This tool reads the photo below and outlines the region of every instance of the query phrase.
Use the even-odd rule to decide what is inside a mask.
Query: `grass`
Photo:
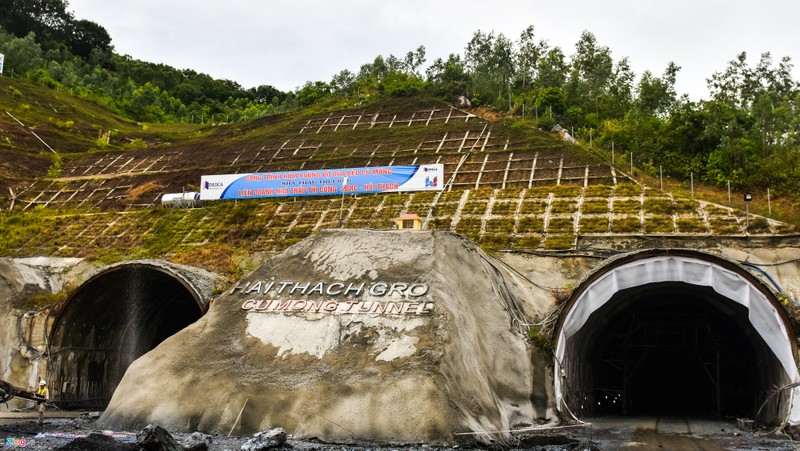
[[[538,235],[521,235],[513,238],[512,243],[513,248],[527,249],[536,249],[541,245],[542,241],[542,237]]]
[[[525,215],[530,214],[542,214],[546,211],[548,204],[547,200],[541,199],[525,199],[522,203],[520,209],[520,213]]]
[[[671,234],[675,232],[674,222],[672,216],[655,215],[650,217],[645,217],[644,222],[644,227],[645,233],[652,234]]]
[[[611,232],[618,234],[624,234],[628,233],[633,234],[640,234],[642,230],[641,222],[640,222],[639,218],[633,217],[624,217],[620,218],[613,218],[611,225]]]
[[[496,249],[509,248],[511,240],[509,234],[495,233],[487,233],[479,238],[478,243],[482,246],[491,249]]]
[[[644,201],[643,206],[645,214],[669,215],[673,214],[674,210],[673,203],[671,199],[667,198],[645,198]]]
[[[642,193],[642,188],[638,185],[631,183],[624,182],[616,185],[614,191],[614,195],[618,197],[629,197],[640,196]]]
[[[493,204],[491,213],[494,215],[513,215],[517,209],[518,201],[495,201],[495,203]]]
[[[520,217],[518,222],[517,231],[519,233],[539,233],[543,232],[543,226],[544,222],[542,217],[534,216],[526,216],[524,217]]]
[[[461,218],[461,219],[456,226],[456,232],[466,235],[471,235],[480,234],[482,225],[480,218],[470,217],[465,218]]]
[[[641,209],[641,204],[639,200],[631,199],[621,199],[623,200],[614,199],[613,204],[612,210],[614,214],[633,214],[638,215]]]
[[[574,219],[571,217],[552,217],[549,221],[547,227],[547,231],[550,233],[572,233],[574,229]]]
[[[488,204],[487,200],[473,200],[470,196],[470,201],[469,201],[463,205],[461,213],[463,215],[479,215],[481,216],[485,214]]]
[[[509,234],[513,233],[514,227],[514,219],[510,217],[503,218],[494,218],[487,220],[486,227],[486,233],[502,233]]]
[[[557,199],[552,202],[551,207],[550,214],[569,214],[577,212],[577,200],[573,199]]]
[[[575,240],[575,236],[570,234],[548,234],[545,238],[543,248],[547,250],[567,250],[573,248]]]
[[[609,225],[608,217],[604,215],[602,216],[582,216],[580,219],[579,228],[579,232],[583,234],[586,233],[605,233],[608,231]]]
[[[591,185],[584,188],[583,196],[588,198],[591,197],[598,197],[607,198],[611,196],[613,189],[612,187],[604,185]]]
[[[588,199],[583,202],[581,209],[581,214],[600,214],[607,213],[609,209],[609,203],[608,199]]]
[[[729,218],[715,217],[713,218],[709,218],[709,223],[713,232],[718,235],[731,235],[743,233],[738,223],[734,218]]]
[[[706,233],[709,231],[701,217],[680,217],[676,219],[677,233]]]

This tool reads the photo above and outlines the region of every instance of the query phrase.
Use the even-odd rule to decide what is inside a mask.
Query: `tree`
[[[261,85],[257,87],[251,88],[247,91],[248,95],[248,98],[258,103],[265,104],[273,103],[273,99],[277,98],[278,104],[287,98],[285,93],[270,85]]]
[[[466,47],[465,59],[466,67],[471,73],[474,84],[473,88],[485,99],[490,102],[497,98],[502,97],[504,92],[509,92],[510,83],[515,73],[515,55],[512,42],[501,34],[495,38],[493,33],[485,34],[478,30]]]
[[[565,56],[560,48],[556,47],[548,51],[544,57],[540,59],[537,65],[537,71],[535,83],[538,88],[556,87],[560,88],[564,86],[566,82],[569,67],[565,61]]]
[[[420,77],[419,69],[425,61],[425,57],[426,51],[424,46],[420,46],[414,51],[410,51],[407,53],[403,63],[406,73]]]
[[[676,75],[680,68],[672,62],[670,62],[662,77],[655,77],[648,71],[644,71],[637,88],[637,97],[635,106],[640,114],[665,118],[676,100],[676,94],[674,86],[676,81]]]
[[[579,106],[586,112],[594,112],[601,116],[600,105],[600,99],[606,94],[612,80],[613,70],[613,62],[610,51],[607,47],[598,45],[596,39],[592,33],[584,31],[576,46],[576,52],[571,61],[571,70],[567,86],[566,93],[570,103]]]
[[[326,83],[318,81],[313,83],[309,81],[305,83],[303,87],[297,92],[297,101],[300,106],[308,106],[327,98],[331,96],[331,87]]]
[[[541,90],[536,98],[535,104],[540,116],[545,115],[545,111],[550,115],[559,116],[563,115],[566,110],[567,100],[565,95],[561,89],[557,87],[548,87],[547,89]]]
[[[465,66],[459,55],[455,54],[450,54],[446,62],[438,57],[434,62],[427,70],[427,80],[434,95],[441,96],[450,99],[459,95],[466,95],[470,82],[470,78],[466,71]]]
[[[536,79],[538,65],[540,61],[548,52],[548,45],[545,40],[535,41],[534,28],[532,24],[521,33],[518,43],[518,51],[516,59],[516,63],[518,70],[518,75],[521,81],[524,90],[529,83]]]
[[[88,61],[95,49],[102,54],[108,55],[112,52],[111,39],[107,31],[101,26],[94,22],[86,20],[77,20],[71,22],[68,28],[69,32],[69,47],[72,53]]]
[[[63,41],[66,35],[67,26],[72,19],[72,15],[67,10],[67,0],[0,0],[0,26],[17,37],[21,38],[29,35],[29,33],[34,33],[37,38],[37,42],[45,49],[57,48]]]
[[[5,54],[4,73],[14,73],[18,75],[22,75],[28,72],[43,66],[44,62],[40,45],[36,42],[34,33],[29,33],[23,38],[18,38],[11,35],[0,30],[0,53]]]
[[[330,84],[334,93],[340,96],[345,96],[353,94],[353,89],[356,79],[356,75],[345,68],[333,77]]]

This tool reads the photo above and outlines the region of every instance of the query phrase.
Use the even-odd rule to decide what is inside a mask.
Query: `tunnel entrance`
[[[595,335],[587,349],[591,363],[592,386],[591,393],[592,403],[584,408],[586,414],[647,415],[679,414],[706,417],[745,417],[752,414],[758,395],[756,390],[755,356],[761,354],[769,355],[768,349],[749,323],[740,321],[748,315],[741,306],[731,305],[707,287],[694,287],[681,283],[659,283],[617,292],[607,305],[595,312],[579,334]]]
[[[781,307],[759,281],[735,265],[707,255],[688,251],[662,255],[645,254],[623,259],[593,275],[569,300],[557,328],[556,391],[561,410],[582,417],[609,415],[659,415],[711,418],[753,417],[763,424],[779,424],[789,415],[792,398],[790,391],[776,392],[775,388],[797,380],[794,343]]]
[[[105,407],[129,365],[137,358],[152,349],[164,340],[200,318],[204,312],[204,306],[196,292],[181,277],[158,265],[135,263],[113,267],[89,279],[68,299],[56,318],[51,333],[49,359],[47,372],[53,400],[62,408],[84,409]]]

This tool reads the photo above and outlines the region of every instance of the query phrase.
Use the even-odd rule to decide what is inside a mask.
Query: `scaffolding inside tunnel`
[[[63,409],[101,409],[106,406],[129,365],[137,358],[155,347],[164,340],[200,318],[205,311],[205,306],[196,290],[178,275],[159,265],[133,263],[119,265],[101,272],[84,283],[67,301],[57,314],[51,333],[47,372],[53,401]]]
[[[623,258],[594,274],[569,300],[557,329],[556,376],[556,397],[561,409],[581,417],[609,415],[674,415],[713,418],[749,417],[767,425],[796,421],[792,412],[792,392],[785,392],[773,397],[775,389],[797,380],[794,339],[783,310],[765,286],[743,270],[718,258],[691,251],[672,251],[643,253]]]
[[[720,308],[720,301],[707,289],[695,289],[677,284],[661,284],[636,293],[622,292],[616,296],[632,299],[647,297],[641,306],[618,307],[611,320],[604,326],[602,336],[594,342],[591,372],[593,402],[583,410],[589,415],[608,414],[631,415],[657,413],[680,413],[716,417],[751,416],[758,394],[753,392],[758,376],[754,369],[754,355],[763,351],[763,342],[735,318],[742,313],[730,308]]]

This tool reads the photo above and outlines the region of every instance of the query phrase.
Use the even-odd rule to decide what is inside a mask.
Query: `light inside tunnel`
[[[197,294],[179,278],[160,267],[144,264],[130,264],[119,266],[95,276],[82,285],[68,301],[55,320],[51,335],[48,375],[52,397],[61,408],[104,408],[128,366],[137,358],[202,316],[202,305]]]
[[[789,414],[790,391],[775,394],[775,388],[796,380],[792,343],[779,312],[754,285],[752,281],[728,267],[695,258],[668,256],[631,261],[609,270],[588,283],[589,287],[578,294],[562,322],[557,345],[557,397],[567,411],[581,417],[608,415],[674,415],[723,418],[746,417],[768,424],[779,424]]]

